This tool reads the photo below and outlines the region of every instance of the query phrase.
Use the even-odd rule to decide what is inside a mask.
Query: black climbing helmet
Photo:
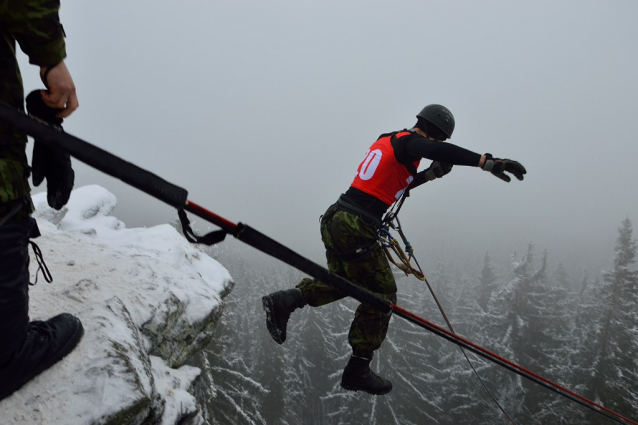
[[[455,126],[455,120],[450,110],[441,105],[436,104],[432,104],[425,107],[417,114],[417,118],[427,121],[435,126],[439,129],[449,138],[451,137]]]

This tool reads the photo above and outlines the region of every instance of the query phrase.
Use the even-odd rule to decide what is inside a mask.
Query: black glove
[[[47,202],[52,208],[59,210],[68,202],[74,183],[74,173],[71,163],[70,155],[35,139],[34,143],[32,163],[32,178],[34,186],[39,186],[46,177],[47,181]],[[44,103],[39,89],[30,93],[26,99],[27,110],[29,114],[60,128],[63,120],[55,115],[61,110],[51,108]]]
[[[492,174],[506,182],[511,182],[511,177],[505,174],[505,172],[513,174],[517,179],[522,181],[526,172],[525,167],[521,164],[519,162],[507,159],[493,158],[491,154],[485,153],[486,160],[482,168],[483,170],[491,172]]]
[[[447,174],[451,171],[453,166],[450,164],[437,161],[433,161],[429,168],[425,170],[426,181],[430,181],[442,177]]]

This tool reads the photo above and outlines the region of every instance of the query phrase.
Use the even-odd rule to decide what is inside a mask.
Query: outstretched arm
[[[424,158],[453,165],[470,166],[478,166],[481,159],[481,155],[451,143],[438,141],[425,138],[417,135],[412,137],[405,141],[404,150],[406,154],[414,158]]]
[[[517,161],[506,159],[495,158],[490,154],[479,154],[450,143],[432,140],[421,137],[412,137],[406,141],[404,147],[405,153],[411,156],[430,159],[436,162],[453,165],[474,166],[479,167],[486,171],[490,172],[497,177],[506,182],[510,182],[511,178],[507,173],[514,175],[519,180],[523,180],[526,173],[525,167]],[[431,180],[417,174],[418,182],[415,179],[414,187]],[[435,177],[440,177],[450,171],[448,170],[443,174]]]

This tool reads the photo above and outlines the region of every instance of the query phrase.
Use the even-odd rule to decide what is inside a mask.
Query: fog
[[[638,201],[633,191],[638,177],[638,147],[633,129],[638,109],[636,1],[437,2],[429,1],[185,1],[94,2],[62,0],[61,19],[67,34],[68,65],[78,89],[81,108],[65,122],[65,130],[147,169],[189,190],[189,199],[235,222],[245,222],[316,261],[324,258],[318,228],[318,216],[347,189],[366,150],[379,134],[412,126],[420,109],[431,102],[446,105],[456,117],[456,130],[450,142],[477,152],[520,161],[529,170],[525,181],[506,184],[477,168],[455,167],[451,174],[414,191],[402,210],[402,223],[416,250],[454,254],[460,250],[475,254],[480,263],[486,250],[500,254],[525,249],[527,242],[549,251],[553,260],[596,269],[611,262],[617,227],[625,217],[638,221]],[[99,183],[118,196],[118,216],[130,226],[149,226],[176,219],[174,209],[76,161],[76,186]],[[41,87],[36,70],[21,57],[26,91]]]

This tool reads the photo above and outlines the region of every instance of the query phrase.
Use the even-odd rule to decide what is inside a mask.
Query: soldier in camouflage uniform
[[[357,174],[350,187],[322,216],[321,233],[326,252],[328,267],[331,271],[395,304],[397,288],[387,257],[378,242],[378,232],[387,209],[402,196],[405,190],[443,176],[452,170],[452,165],[480,167],[507,182],[512,179],[504,172],[510,172],[522,181],[526,170],[519,162],[495,158],[488,154],[481,155],[455,145],[441,142],[451,137],[455,123],[451,111],[440,105],[428,105],[417,115],[418,123],[411,129],[382,135],[370,148],[357,170]],[[377,395],[387,393],[392,390],[391,382],[377,375],[369,367],[374,351],[380,347],[386,335],[391,313],[383,313],[362,303],[357,309],[347,338],[352,348],[352,355],[343,372],[341,386],[347,390],[362,391]],[[344,298],[344,294],[331,286],[318,280],[305,278],[293,289],[279,291],[262,297],[267,327],[274,340],[281,345],[285,341],[287,322],[293,311],[306,305],[317,307]],[[417,173],[417,169],[423,157],[433,161],[430,167]]]
[[[46,321],[29,321],[28,311],[29,257],[27,248],[30,239],[39,235],[35,220],[31,217],[32,207],[28,179],[30,171],[25,150],[28,138],[0,122],[0,400],[10,395],[32,378],[68,354],[78,344],[83,332],[82,325],[76,317],[64,313]],[[66,54],[63,30],[58,18],[59,2],[55,0],[0,0],[0,100],[20,110],[24,110],[24,92],[21,75],[16,58],[16,40],[32,64],[40,67],[40,76],[48,90],[37,95],[37,101],[54,111],[58,123],[78,107],[74,83],[64,62]],[[44,148],[39,155],[39,174],[47,178],[50,203],[59,210],[68,199],[60,195],[60,182],[56,180],[57,161],[48,157]],[[70,193],[68,169],[63,192]]]

